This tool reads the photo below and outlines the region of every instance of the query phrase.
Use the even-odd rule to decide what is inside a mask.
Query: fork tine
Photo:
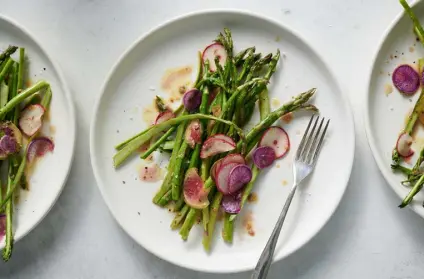
[[[320,122],[320,124],[317,131],[315,135],[311,135],[315,137],[314,138],[313,141],[311,145],[308,153],[305,162],[309,164],[312,163],[311,159],[312,159],[315,152],[316,152],[317,142],[320,135],[320,132],[324,122],[325,118],[321,118],[323,119]]]
[[[323,132],[321,136],[320,140],[316,149],[315,152],[312,163],[315,164],[318,156],[320,152],[322,147],[322,143],[326,133],[328,127],[330,122],[330,118],[327,122]]]
[[[307,141],[305,144],[305,146],[301,154],[301,158],[300,159],[305,162],[308,155],[311,150],[311,143],[316,127],[319,120],[319,116],[318,115],[314,124],[311,132],[308,136]]]
[[[315,116],[316,115],[312,115],[312,116],[305,131],[300,143],[297,150],[295,158],[297,161],[300,157],[300,155],[304,146],[306,136],[307,136],[310,126]]]

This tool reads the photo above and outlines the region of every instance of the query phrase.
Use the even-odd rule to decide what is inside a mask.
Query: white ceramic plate
[[[196,65],[197,52],[210,43],[225,26],[232,30],[236,50],[255,45],[257,50],[264,53],[275,52],[278,47],[284,54],[270,88],[271,96],[282,102],[312,87],[320,88],[313,102],[320,108],[323,116],[331,118],[331,128],[317,168],[309,181],[302,186],[292,206],[276,251],[275,259],[279,260],[300,248],[318,232],[336,209],[348,183],[354,155],[354,129],[349,105],[325,63],[299,36],[277,23],[250,13],[231,11],[210,11],[182,16],[155,29],[132,45],[115,66],[106,81],[97,103],[91,129],[91,156],[93,169],[101,192],[113,215],[125,231],[138,243],[154,254],[170,262],[191,269],[209,272],[235,272],[253,268],[272,230],[289,191],[292,180],[291,164],[293,151],[284,159],[278,161],[276,166],[262,173],[254,191],[258,194],[259,201],[243,209],[244,215],[252,212],[255,236],[249,236],[241,223],[246,216],[238,217],[233,245],[227,245],[222,242],[220,226],[217,231],[211,254],[204,253],[201,242],[202,232],[200,226],[193,229],[187,242],[182,241],[177,231],[172,231],[169,226],[174,215],[152,204],[151,200],[161,183],[144,183],[137,179],[137,168],[141,161],[136,156],[116,171],[111,164],[115,145],[146,127],[142,119],[142,108],[151,103],[155,94],[167,95],[160,90],[159,82],[166,69],[187,65]],[[292,148],[296,148],[310,116],[304,114],[285,126],[291,138]]]
[[[373,67],[370,76],[368,94],[366,99],[365,114],[365,123],[368,140],[375,159],[383,175],[389,184],[399,197],[399,204],[408,193],[410,188],[401,185],[400,183],[405,177],[401,174],[392,172],[390,165],[392,161],[391,158],[391,153],[396,142],[397,138],[405,123],[406,118],[412,109],[419,95],[419,90],[413,97],[407,97],[399,93],[395,87],[392,87],[393,92],[388,94],[392,85],[391,74],[396,67],[401,64],[409,64],[417,68],[418,60],[420,57],[424,57],[424,50],[421,44],[417,42],[412,30],[412,23],[410,19],[407,15],[402,13],[393,23],[388,29],[384,35],[373,62]],[[421,216],[424,217],[424,209],[422,205],[424,200],[424,193],[419,193],[414,199],[410,207]],[[424,144],[423,130],[420,126],[417,130],[413,147],[417,155]],[[424,23],[424,4],[419,0],[413,9],[419,19]],[[418,156],[414,156],[410,161],[410,165],[414,164]]]
[[[73,157],[75,141],[75,120],[73,102],[67,86],[60,70],[56,64],[47,54],[36,40],[25,30],[11,20],[4,17],[0,17],[0,48],[3,49],[10,44],[25,47],[25,52],[28,60],[26,66],[29,67],[29,77],[32,82],[44,79],[50,83],[53,94],[50,111],[50,121],[42,126],[46,133],[52,136],[55,144],[55,149],[53,153],[47,155],[38,162],[30,181],[30,191],[21,191],[21,197],[14,214],[15,241],[19,240],[34,228],[50,210],[59,196],[64,186],[71,167]],[[4,241],[1,241],[0,248],[4,248]],[[13,58],[18,59],[17,52]]]

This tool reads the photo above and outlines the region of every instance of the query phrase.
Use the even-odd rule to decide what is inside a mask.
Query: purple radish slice
[[[215,180],[215,178],[221,166],[225,165],[229,163],[246,164],[246,162],[244,158],[241,154],[233,153],[235,154],[229,154],[225,157],[216,161],[212,166],[210,170],[211,177]]]
[[[275,152],[273,148],[268,146],[263,146],[255,149],[252,155],[253,160],[255,165],[260,169],[266,168],[272,164],[276,158]]]
[[[252,178],[252,173],[251,169],[247,165],[241,164],[234,166],[230,171],[228,178],[228,189],[230,194],[234,194],[235,193],[239,190],[246,184],[250,182]]]
[[[230,172],[234,166],[240,165],[236,163],[228,163],[230,164],[222,165],[220,168],[217,173],[216,180],[216,185],[218,190],[225,195],[231,194],[230,189],[229,191],[228,179]]]
[[[205,48],[202,55],[203,62],[209,61],[210,69],[212,72],[216,71],[215,57],[218,57],[219,61],[219,63],[223,68],[227,59],[227,54],[223,45],[219,43],[213,43]]]
[[[183,186],[183,193],[185,202],[192,208],[201,209],[205,208],[209,205],[208,194],[204,187],[203,182],[201,178],[198,174],[197,168],[191,168],[186,171]]]
[[[175,114],[171,111],[167,110],[166,111],[159,113],[155,121],[155,125],[159,124],[173,118],[175,118]]]
[[[38,132],[42,125],[42,119],[45,112],[45,108],[42,106],[38,104],[33,104],[35,105],[30,105],[25,108],[21,113],[21,116],[19,120],[19,126],[21,130],[24,134],[28,136],[32,136]]]
[[[225,195],[222,200],[221,205],[225,212],[232,214],[236,214],[240,212],[241,208],[242,191],[240,191],[232,195]]]
[[[203,159],[222,153],[230,151],[234,149],[235,149],[236,145],[233,140],[229,137],[225,136],[228,140],[225,140],[221,138],[216,138],[216,136],[212,136],[207,139],[203,144],[201,150],[200,157]]]
[[[399,65],[394,71],[392,75],[392,80],[395,87],[401,92],[410,95],[414,93],[418,90],[420,83],[420,78],[418,73],[415,69],[408,65]]]
[[[0,125],[0,134],[2,133],[5,135],[12,136],[14,139],[15,137],[16,142],[20,145],[22,144],[22,136],[21,132],[16,125],[9,121],[5,121],[7,122],[2,122]]]
[[[411,148],[411,146],[413,141],[412,137],[408,134],[404,133],[402,133],[399,137],[397,141],[396,148],[398,153],[403,157],[408,157],[413,155],[415,153],[414,152]]]
[[[201,144],[202,142],[202,136],[203,130],[199,120],[194,120],[190,122],[190,123],[187,127],[185,133],[185,140],[191,148],[194,148],[195,144]]]
[[[52,140],[46,137],[39,137],[34,139],[29,143],[27,153],[27,161],[30,163],[34,161],[35,159],[43,156],[47,153],[49,152],[53,152],[55,146]]]
[[[266,130],[262,136],[258,144],[259,147],[266,146],[272,147],[274,150],[276,158],[280,158],[282,157],[289,151],[290,147],[290,141],[288,136],[285,130],[280,127],[276,126],[272,126]]]
[[[202,96],[202,92],[199,90],[195,88],[193,88],[185,93],[183,97],[183,102],[184,106],[187,111],[192,112],[196,111],[199,107],[201,103]]]
[[[17,143],[15,138],[11,136],[7,135],[4,135],[0,140],[0,149],[1,151],[6,153],[7,154],[12,154],[18,152],[20,148],[19,144]]]

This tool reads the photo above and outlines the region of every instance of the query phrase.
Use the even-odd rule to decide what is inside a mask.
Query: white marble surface
[[[1,13],[18,21],[37,37],[51,55],[61,65],[75,99],[78,119],[78,137],[76,155],[70,178],[61,197],[43,222],[32,232],[16,245],[13,258],[8,264],[0,263],[0,278],[173,278],[250,278],[248,273],[217,276],[190,271],[169,264],[148,253],[129,238],[116,224],[104,203],[96,186],[89,161],[88,131],[94,101],[106,75],[121,53],[135,40],[147,31],[165,20],[191,11],[215,8],[238,8],[254,11],[278,20],[299,31],[324,56],[336,72],[350,99],[354,110],[357,131],[356,158],[350,184],[340,207],[324,229],[305,247],[285,260],[273,265],[269,278],[311,279],[367,278],[424,278],[424,221],[409,210],[400,210],[396,207],[399,201],[380,174],[369,150],[362,124],[363,99],[366,93],[366,80],[373,54],[384,30],[401,10],[397,1],[377,0],[356,0],[350,1],[328,0],[279,1],[273,0],[262,1],[244,0],[184,1],[180,0],[130,1],[65,0],[11,1],[0,0]]]

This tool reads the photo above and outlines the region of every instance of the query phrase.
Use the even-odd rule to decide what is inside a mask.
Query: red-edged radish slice
[[[21,130],[25,135],[30,136],[31,136],[38,132],[42,125],[42,119],[45,112],[45,108],[39,104],[33,104],[35,105],[30,105],[25,108],[21,113],[21,116],[19,120],[19,126]]]
[[[266,168],[272,164],[276,158],[275,152],[273,148],[268,146],[263,146],[255,149],[252,155],[253,160],[255,165],[260,169]]]
[[[246,164],[246,162],[244,158],[241,154],[233,153],[235,154],[229,154],[225,157],[216,161],[212,166],[210,170],[210,174],[213,179],[215,180],[217,173],[219,170],[221,166],[231,163],[244,164]]]
[[[202,97],[202,92],[199,90],[195,88],[194,88],[184,93],[183,99],[183,103],[186,110],[190,112],[196,111],[200,106]]]
[[[418,73],[415,69],[408,65],[399,65],[394,71],[392,75],[392,80],[395,87],[401,92],[408,95],[414,94],[418,89],[420,85],[420,78]]]
[[[41,157],[47,153],[48,152],[53,152],[55,146],[51,139],[50,139],[46,137],[39,137],[34,139],[29,143],[27,153],[27,160],[30,164],[36,158]]]
[[[227,58],[227,54],[223,45],[219,43],[214,43],[208,46],[207,46],[203,52],[202,58],[204,62],[209,60],[210,69],[212,72],[216,71],[215,58],[216,57],[218,57],[219,61],[219,63],[223,68],[224,66]]]
[[[275,152],[276,158],[280,158],[284,156],[289,150],[290,148],[290,141],[288,136],[284,129],[280,127],[276,126],[272,126],[266,130],[262,136],[258,144],[259,147],[264,146],[268,146],[273,148]]]
[[[215,162],[212,166],[210,170],[210,174],[213,180],[215,181],[217,171],[221,166],[221,165],[223,158],[220,159],[216,161]]]
[[[185,139],[191,148],[194,148],[195,144],[201,144],[202,142],[202,136],[203,130],[199,120],[193,120],[187,127],[185,133]]]
[[[402,133],[399,137],[397,141],[396,148],[400,156],[401,155],[403,157],[408,157],[413,155],[415,153],[414,152],[411,148],[412,143],[413,141],[412,137],[408,134],[404,133]]]
[[[225,195],[227,195],[231,193],[229,189],[228,183],[228,179],[230,172],[234,166],[240,165],[236,163],[228,163],[230,164],[223,165],[222,164],[220,168],[217,172],[216,181],[216,185],[219,191]]]
[[[202,180],[198,173],[197,168],[191,168],[186,171],[183,186],[183,192],[185,201],[189,206],[197,209],[201,209],[206,208],[209,204],[207,191],[204,189],[204,185]]]
[[[232,214],[236,214],[240,212],[241,208],[242,191],[240,191],[232,195],[225,195],[222,200],[221,205],[225,212]]]
[[[216,134],[211,137],[213,137],[217,139],[221,139],[235,145],[235,144],[234,140],[230,137],[226,135],[222,134]]]
[[[160,113],[159,113],[155,121],[155,125],[159,124],[173,118],[175,118],[175,114],[171,111],[167,110],[168,111],[164,111]]]
[[[233,140],[229,137],[225,136],[227,140],[225,140],[221,138],[217,138],[216,135],[211,137],[210,137],[203,143],[201,151],[200,156],[203,159],[225,152],[231,151],[231,150],[235,149],[236,145]]]
[[[230,194],[234,194],[235,193],[239,190],[246,184],[250,182],[252,178],[252,173],[251,169],[247,165],[241,164],[234,166],[231,170],[228,177],[228,189]]]

